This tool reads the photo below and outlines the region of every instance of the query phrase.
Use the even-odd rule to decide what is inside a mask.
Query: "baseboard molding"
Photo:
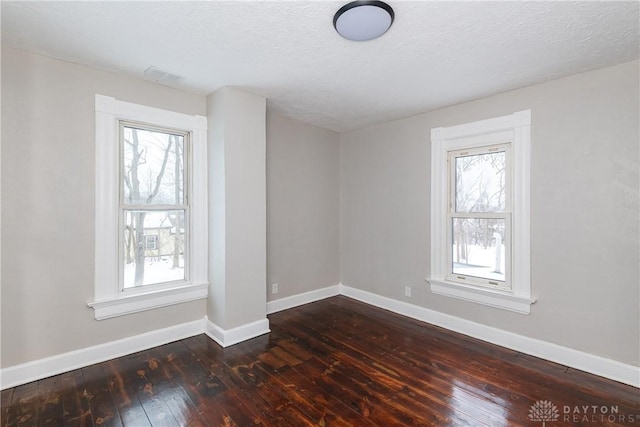
[[[268,319],[263,319],[234,328],[226,330],[212,322],[205,317],[205,333],[216,342],[223,347],[227,347],[241,342],[270,332]]]
[[[205,333],[224,348],[270,332],[268,319],[261,320],[228,330],[224,330],[210,321],[206,317],[202,320],[198,320],[142,334],[41,359],[22,364],[0,369],[0,386],[2,390],[45,378],[134,353],[179,340]]]
[[[540,340],[520,335],[453,316],[340,284],[269,302],[266,309],[269,314],[338,295],[343,295],[374,306],[405,316],[454,331],[465,335],[607,378],[640,388],[640,368],[599,356]],[[270,332],[268,319],[263,319],[238,327],[226,330],[211,322],[205,316],[204,320],[198,320],[54,356],[0,369],[0,389],[5,389],[73,370],[204,333],[224,348]]]
[[[627,364],[563,346],[517,334],[411,304],[343,285],[340,294],[380,308],[418,320],[448,329],[465,335],[531,355],[636,387],[640,387],[640,367]]]
[[[267,302],[267,314],[270,314],[296,307],[302,305],[318,301],[327,298],[340,295],[342,290],[342,284],[338,284],[332,286],[303,293]]]
[[[204,333],[204,323],[202,319],[113,341],[61,354],[5,368],[0,369],[0,389],[5,389],[77,369],[165,344]]]

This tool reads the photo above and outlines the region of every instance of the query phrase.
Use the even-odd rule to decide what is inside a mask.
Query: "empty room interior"
[[[640,3],[636,1],[327,1],[91,1],[1,2],[1,425],[120,426],[519,426],[636,425],[640,420]]]

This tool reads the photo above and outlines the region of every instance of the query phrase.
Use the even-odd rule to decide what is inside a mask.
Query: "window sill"
[[[431,291],[436,294],[443,295],[463,300],[511,311],[522,314],[530,314],[530,305],[537,300],[525,296],[515,295],[511,292],[484,288],[430,279],[425,279],[430,285]]]
[[[181,287],[148,292],[143,294],[131,295],[115,298],[91,302],[87,305],[95,310],[95,320],[101,320],[138,312],[206,298],[208,294],[208,283],[203,284],[182,286]]]

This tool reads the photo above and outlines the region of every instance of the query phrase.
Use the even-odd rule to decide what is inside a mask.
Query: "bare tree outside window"
[[[185,155],[186,135],[165,130],[122,124],[121,129],[122,171],[121,198],[123,229],[123,262],[124,288],[181,280],[185,280],[185,226],[187,218],[187,203],[185,191]],[[156,247],[148,247],[145,243],[145,236],[155,235]]]

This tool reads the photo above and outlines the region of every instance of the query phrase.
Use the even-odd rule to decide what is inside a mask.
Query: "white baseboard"
[[[274,301],[267,303],[267,313],[272,313],[338,295],[343,295],[386,310],[470,336],[488,342],[637,387],[640,387],[640,367],[634,366],[566,347],[513,333],[365,291],[340,284]],[[204,320],[198,320],[66,353],[5,368],[0,369],[0,389],[5,389],[137,352],[175,341],[205,333],[224,348],[270,332],[268,319],[264,319],[231,329],[226,330],[208,320],[205,315]]]
[[[205,333],[224,348],[260,335],[270,332],[268,318],[228,330],[223,329],[209,321],[206,316],[202,319],[130,337],[45,358],[36,360],[22,364],[0,369],[0,386],[2,390],[70,371],[172,342]]]
[[[340,295],[342,290],[342,284],[339,284],[303,293],[267,302],[267,315],[288,309],[317,301],[330,297]]]
[[[250,323],[226,330],[215,324],[205,317],[205,333],[216,342],[223,347],[227,347],[241,342],[270,332],[268,319],[263,319]]]
[[[66,372],[137,352],[204,333],[204,321],[201,319],[130,337],[57,355],[9,367],[0,369],[0,389],[5,389]]]
[[[340,290],[343,295],[377,307],[418,320],[435,325],[475,338],[577,369],[640,388],[640,367],[627,364],[563,346],[517,334],[411,304],[343,285]]]

